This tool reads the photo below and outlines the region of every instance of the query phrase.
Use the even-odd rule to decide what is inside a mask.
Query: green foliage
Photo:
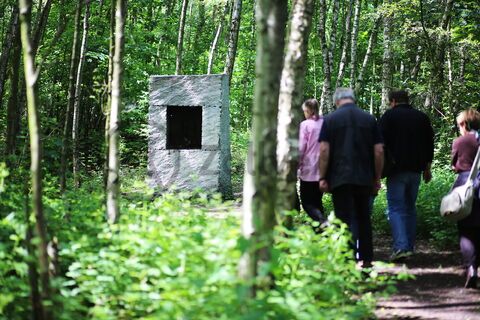
[[[117,225],[105,223],[101,185],[101,179],[94,178],[86,182],[81,189],[66,194],[62,200],[53,184],[47,183],[45,189],[45,210],[49,220],[49,232],[58,238],[59,246],[60,275],[55,278],[53,285],[57,293],[54,300],[57,319],[332,319],[366,319],[371,317],[379,287],[389,289],[392,280],[372,272],[367,280],[357,268],[348,249],[349,238],[344,225],[333,225],[320,235],[314,234],[310,226],[300,224],[296,230],[290,231],[280,227],[276,230],[273,262],[269,269],[276,279],[276,286],[267,292],[260,292],[255,300],[244,300],[246,286],[237,276],[238,262],[248,243],[239,233],[238,209],[230,203],[222,203],[219,196],[208,196],[204,194],[166,194],[151,200],[152,193],[138,177],[139,172],[126,172],[125,195],[122,207],[122,217]],[[27,264],[30,258],[24,248],[25,231],[23,199],[21,186],[9,184],[1,199],[7,213],[0,221],[0,319],[25,319],[30,309]]]
[[[242,192],[243,183],[243,179],[245,167],[245,161],[247,157],[249,141],[249,132],[232,131],[231,138],[231,168],[232,186],[234,193]]]

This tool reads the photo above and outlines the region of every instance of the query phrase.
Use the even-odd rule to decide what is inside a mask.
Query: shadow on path
[[[398,292],[388,298],[379,300],[376,312],[378,319],[428,319],[449,320],[480,319],[480,290],[462,288],[465,280],[462,271],[460,255],[457,249],[439,251],[432,246],[425,242],[419,242],[416,254],[412,257],[405,261],[378,271],[389,273],[398,273],[404,271],[415,276],[415,279],[399,282],[397,286]],[[376,258],[381,261],[387,261],[390,253],[389,241],[382,239],[382,243],[376,246]]]

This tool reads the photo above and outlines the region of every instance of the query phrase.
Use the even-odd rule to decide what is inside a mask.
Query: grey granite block
[[[150,186],[163,190],[173,189],[190,190],[199,188],[212,192],[220,191],[227,197],[231,196],[230,138],[228,77],[224,75],[209,75],[187,76],[152,76],[150,80],[149,138],[149,158],[148,167]],[[201,149],[195,149],[167,150],[167,106],[176,106],[188,108],[194,106],[202,106]]]

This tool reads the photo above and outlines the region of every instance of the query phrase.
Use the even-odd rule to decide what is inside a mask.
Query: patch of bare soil
[[[422,319],[455,320],[480,319],[480,289],[464,289],[465,278],[461,264],[461,257],[458,249],[442,250],[435,249],[432,245],[424,241],[418,244],[415,255],[402,262],[379,271],[395,274],[404,271],[415,276],[415,279],[398,282],[397,286],[398,292],[390,297],[380,300],[377,306],[376,315],[379,319]],[[376,247],[376,259],[382,261],[388,261],[390,253],[390,240],[384,238]]]

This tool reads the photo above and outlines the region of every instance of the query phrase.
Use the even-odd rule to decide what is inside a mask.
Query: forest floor
[[[398,282],[396,293],[387,298],[381,299],[378,303],[376,313],[377,319],[421,319],[452,320],[480,319],[480,289],[463,289],[465,278],[461,264],[461,257],[458,249],[454,247],[448,250],[438,250],[426,241],[420,241],[417,246],[416,254],[403,262],[379,271],[390,273],[406,272],[416,277],[412,279]],[[391,240],[383,236],[375,247],[376,259],[388,262]]]

